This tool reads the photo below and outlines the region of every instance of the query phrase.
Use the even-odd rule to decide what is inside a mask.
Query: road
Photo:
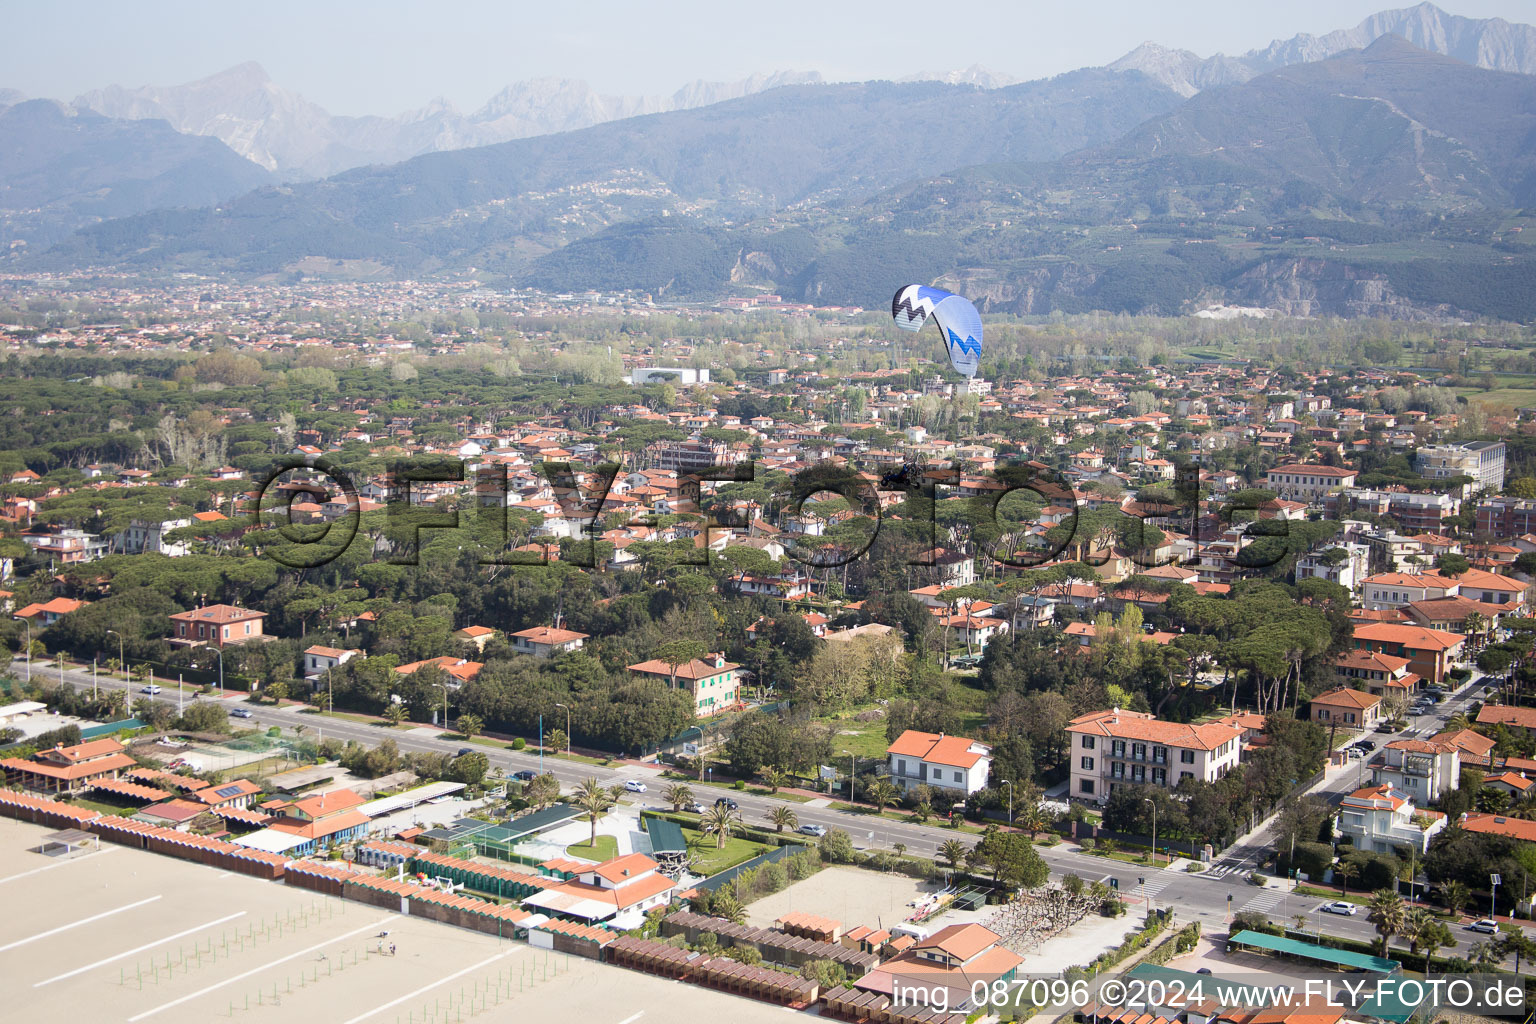
[[[1306,916],[1305,928],[1369,942],[1375,934],[1363,910],[1356,916],[1323,914],[1318,910],[1327,900],[1292,895],[1279,888],[1257,888],[1247,881],[1255,851],[1270,844],[1267,822],[1203,873],[1153,868],[1084,853],[1064,845],[1038,848],[1056,878],[1071,873],[1090,881],[1113,876],[1129,901],[1172,906],[1184,920],[1202,920],[1207,930],[1225,923],[1229,912],[1253,911],[1292,925],[1297,914]],[[938,825],[924,825],[803,803],[712,785],[694,784],[695,797],[706,804],[716,795],[730,795],[748,823],[764,824],[770,808],[788,802],[801,822],[846,830],[859,848],[889,849],[899,842],[912,854],[939,860],[938,849],[948,840],[959,839],[969,847],[975,837]],[[252,712],[247,725],[295,727],[301,724],[327,737],[374,745],[387,736],[403,751],[455,754],[464,742],[441,738],[437,728],[389,729],[331,716],[304,715],[305,705],[271,706],[227,697],[211,698]],[[548,771],[567,789],[593,776],[606,786],[636,778],[649,786],[646,794],[627,794],[625,799],[660,809],[660,791],[667,783],[653,767],[628,764],[606,767],[477,744],[473,747],[508,774],[521,770]],[[1472,683],[1440,705],[1434,714],[1415,719],[1409,734],[1438,731],[1449,716],[1465,705]],[[1335,801],[1354,789],[1364,769],[1353,766],[1332,772],[1312,791]],[[90,673],[65,669],[63,681],[85,690],[93,685]],[[1463,951],[1484,936],[1455,927],[1455,950]],[[103,677],[96,680],[102,688],[125,689],[125,681]],[[174,704],[178,696],[171,688],[151,698]],[[44,670],[50,680],[59,677],[56,667]],[[136,685],[129,702],[144,696]],[[1378,741],[1387,734],[1371,734]]]

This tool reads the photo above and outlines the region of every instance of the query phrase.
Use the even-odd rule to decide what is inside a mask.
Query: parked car
[[[799,826],[798,831],[803,834],[820,838],[826,835],[828,831],[826,827],[818,824],[810,823]]]
[[[702,803],[695,801],[684,809],[686,810],[699,815],[705,814],[706,808]]]
[[[511,778],[517,781],[527,782],[537,777],[537,773],[533,770],[523,769],[512,774]]]
[[[254,717],[252,713],[249,709],[243,708],[235,708],[228,713],[233,717],[246,719]]]
[[[455,756],[456,757],[461,757],[475,752],[474,748],[470,747],[460,747]]]
[[[1488,934],[1494,934],[1498,932],[1497,922],[1492,919],[1479,919],[1474,921],[1466,926],[1467,930]]]
[[[161,687],[155,684],[149,684],[142,687],[140,692],[145,694],[156,695],[161,693],[162,691]]]
[[[715,806],[725,806],[732,810],[738,810],[739,806],[735,800],[731,798],[722,796],[715,801]]]
[[[644,783],[634,779],[625,780],[624,786],[627,791],[635,793],[642,793],[647,791],[647,787]]]
[[[1352,916],[1357,914],[1359,909],[1358,905],[1343,901],[1335,901],[1323,905],[1319,910],[1326,913]]]

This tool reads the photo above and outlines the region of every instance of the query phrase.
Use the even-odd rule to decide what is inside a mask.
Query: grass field
[[[1536,388],[1501,387],[1486,391],[1480,388],[1457,388],[1457,394],[1467,396],[1469,402],[1493,409],[1513,409],[1532,405],[1536,405]]]
[[[569,845],[566,849],[566,854],[573,857],[602,862],[608,861],[618,856],[618,850],[617,839],[610,835],[598,835],[595,845],[588,842]]]
[[[692,868],[695,873],[706,877],[718,873],[754,857],[768,849],[760,843],[734,836],[727,840],[723,848],[716,849],[716,837],[685,827],[683,832],[687,847],[697,856]]]

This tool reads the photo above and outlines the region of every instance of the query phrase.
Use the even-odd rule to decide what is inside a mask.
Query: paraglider
[[[968,299],[945,290],[928,286],[913,284],[899,289],[892,300],[892,316],[898,328],[919,333],[930,318],[936,323],[945,344],[951,364],[957,372],[968,377],[974,376],[978,369],[982,346],[982,324],[978,311]]]

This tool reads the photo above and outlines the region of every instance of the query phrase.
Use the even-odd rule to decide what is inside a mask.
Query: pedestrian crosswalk
[[[1239,912],[1252,912],[1267,913],[1284,901],[1287,895],[1287,891],[1280,889],[1265,889],[1251,898],[1239,908]]]
[[[1146,876],[1146,880],[1128,891],[1127,896],[1132,897],[1151,899],[1157,895],[1173,881],[1172,875],[1165,870],[1150,876]]]

